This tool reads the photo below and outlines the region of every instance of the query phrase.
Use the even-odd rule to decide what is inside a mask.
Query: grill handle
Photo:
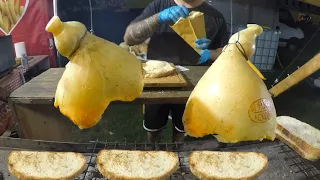
[[[305,64],[297,70],[280,82],[269,90],[273,97],[276,97],[290,88],[306,78],[314,73],[320,69],[320,52]]]

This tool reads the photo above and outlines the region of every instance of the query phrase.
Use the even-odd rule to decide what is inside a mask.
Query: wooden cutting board
[[[145,78],[144,81],[144,87],[168,87],[166,88],[175,87],[187,87],[188,85],[187,81],[185,79],[181,73],[181,72],[176,69],[174,73],[171,75],[166,77],[160,78]],[[174,64],[170,63],[173,67],[175,67]]]

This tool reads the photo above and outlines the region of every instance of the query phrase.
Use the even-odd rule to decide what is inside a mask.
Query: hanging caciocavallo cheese
[[[59,108],[61,113],[68,117],[72,121],[81,129],[89,128],[98,123],[105,110],[111,101],[132,101],[141,94],[144,86],[143,79],[143,69],[141,61],[124,49],[113,43],[105,40],[89,33],[84,25],[79,22],[61,22],[58,16],[54,16],[47,25],[46,30],[54,35],[56,47],[60,54],[66,57],[70,60],[58,84],[55,96],[54,106]]]
[[[191,136],[196,137],[202,137],[208,135],[215,135],[219,142],[234,143],[242,141],[249,141],[267,139],[274,140],[275,136],[276,118],[276,111],[270,94],[265,84],[253,69],[248,65],[247,61],[255,52],[255,38],[262,33],[263,29],[257,25],[248,25],[247,28],[235,34],[230,38],[229,43],[216,61],[210,67],[197,84],[188,100],[183,117],[183,121],[186,133]]]

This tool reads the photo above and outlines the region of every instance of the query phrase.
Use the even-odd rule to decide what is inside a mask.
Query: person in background
[[[142,43],[149,38],[147,58],[150,59],[167,61],[179,65],[191,66],[194,65],[209,65],[216,60],[221,53],[222,49],[228,42],[228,36],[226,23],[222,14],[203,0],[153,0],[144,10],[140,16],[133,20],[127,28],[124,37],[125,43],[130,46]],[[185,105],[181,104],[155,104],[153,105],[145,105],[145,109],[143,127],[147,131],[149,143],[155,143],[160,141],[161,132],[166,126],[168,119],[168,115],[171,114],[173,125],[173,133],[172,142],[180,142],[184,140],[184,127],[182,121]],[[179,18],[187,17],[190,11],[199,11],[204,13],[207,38],[196,40],[197,48],[201,50],[200,55],[177,34],[170,28]]]

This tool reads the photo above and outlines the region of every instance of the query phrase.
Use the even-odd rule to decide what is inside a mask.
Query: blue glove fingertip
[[[206,38],[201,38],[202,43],[210,43],[212,41]]]
[[[206,49],[207,48],[207,44],[202,44],[198,46],[200,47],[198,48],[202,49]]]
[[[204,53],[205,51],[205,50],[201,50],[199,54],[200,54],[201,57]]]
[[[200,44],[201,43],[201,39],[199,39],[195,40],[196,45],[197,44]]]
[[[200,38],[196,40],[195,43],[200,44],[205,44],[203,43],[208,44],[212,41],[206,38]]]
[[[202,42],[208,44],[210,44],[211,40],[207,39],[203,39]]]

